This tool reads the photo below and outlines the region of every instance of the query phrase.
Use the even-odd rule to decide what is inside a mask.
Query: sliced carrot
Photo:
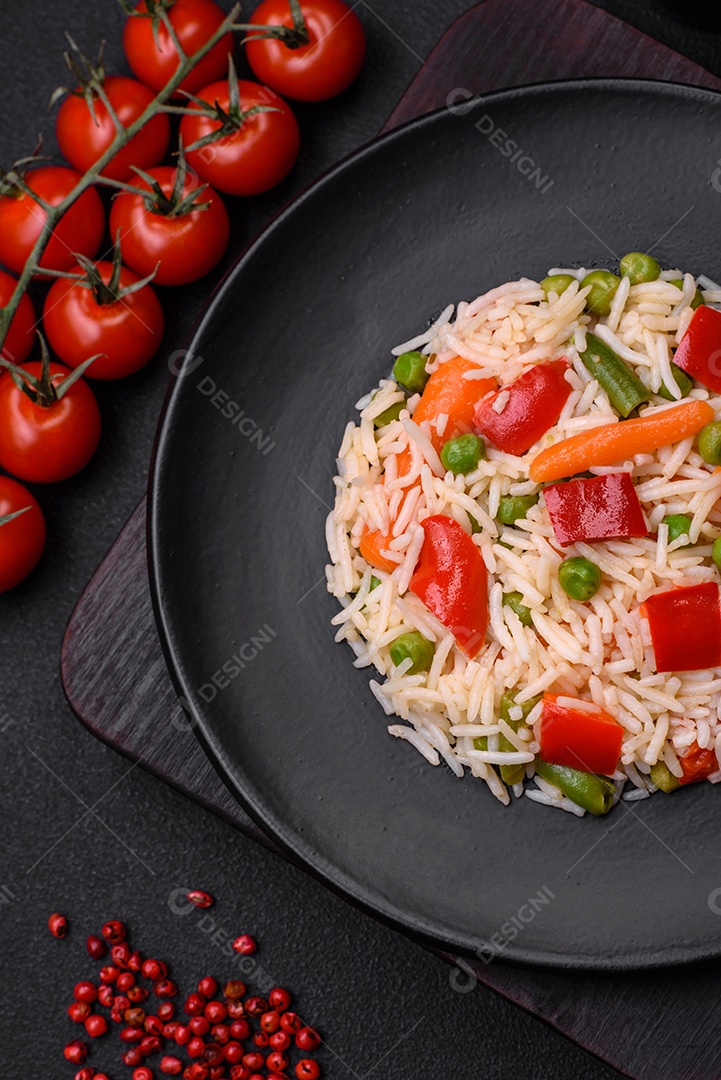
[[[465,379],[466,372],[478,371],[477,365],[457,356],[443,363],[429,378],[413,417],[414,422],[419,424],[423,421],[432,421],[442,414],[447,414],[448,420],[443,435],[439,436],[435,430],[431,428],[431,439],[435,448],[439,452],[446,440],[472,430],[474,413],[477,404],[486,394],[498,388],[496,379]]]
[[[476,405],[488,393],[497,389],[498,385],[494,378],[472,380],[464,378],[464,373],[478,370],[476,365],[460,357],[456,356],[443,363],[429,378],[413,417],[414,422],[419,424],[423,421],[434,421],[444,413],[448,418],[442,437],[432,426],[430,434],[432,444],[439,454],[444,443],[451,438],[473,430],[473,419]],[[398,455],[397,470],[399,476],[405,476],[411,464],[411,450],[404,450]]]
[[[690,400],[651,416],[624,421],[594,428],[564,440],[540,452],[531,463],[529,474],[531,480],[538,483],[553,481],[585,471],[592,467],[618,464],[638,454],[650,453],[696,434],[714,418],[713,408],[704,400]]]
[[[389,560],[380,553],[389,547],[390,542],[393,538],[392,533],[385,535],[379,530],[364,532],[361,538],[359,548],[362,556],[374,568],[389,572],[395,570],[398,564]]]

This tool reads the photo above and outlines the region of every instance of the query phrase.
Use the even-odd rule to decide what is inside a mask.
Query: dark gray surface
[[[72,983],[91,970],[81,946],[86,933],[111,914],[128,918],[139,947],[168,957],[184,986],[204,969],[225,973],[219,951],[193,923],[171,914],[166,898],[177,880],[208,888],[217,896],[216,919],[229,930],[251,929],[263,942],[263,967],[297,992],[302,1010],[318,1024],[347,1066],[331,1063],[325,1075],[430,1078],[440,1073],[492,1077],[605,1078],[615,1074],[494,995],[478,990],[464,996],[450,991],[447,968],[416,946],[358,914],[301,874],[134,768],[89,737],[68,710],[59,685],[57,659],[64,627],[77,595],[143,491],[154,428],[165,385],[165,369],[161,359],[128,385],[102,388],[105,433],[98,459],[81,478],[41,494],[52,536],[42,568],[25,587],[0,601],[3,686],[0,697],[3,773],[0,796],[4,827],[0,884],[0,947],[3,975],[3,1075],[28,1078],[73,1075],[60,1053],[72,1030],[63,1015]],[[340,102],[299,110],[305,141],[301,167],[279,194],[241,209],[236,245],[299,185],[374,134],[442,30],[467,4],[418,2],[410,9],[377,1],[360,9],[371,43],[364,77]],[[52,130],[44,111],[51,89],[63,79],[60,57],[64,27],[89,49],[105,34],[110,58],[120,65],[119,36],[122,19],[112,0],[34,1],[2,10],[4,67],[0,160],[7,162],[32,150],[37,130]],[[717,35],[684,25],[665,3],[606,1],[603,6],[721,74],[721,49]],[[167,354],[181,342],[212,285],[210,281],[170,297]],[[64,909],[74,926],[69,939],[56,944],[44,928],[48,913]],[[116,1077],[126,1074],[115,1044],[97,1055]],[[693,5],[684,5],[683,20],[692,18]]]

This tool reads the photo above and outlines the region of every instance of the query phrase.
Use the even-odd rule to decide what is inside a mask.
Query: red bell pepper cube
[[[678,779],[681,786],[707,779],[711,775],[719,770],[719,764],[715,752],[708,748],[701,749],[695,741],[690,747],[688,753],[682,758],[678,758],[684,774]]]
[[[410,583],[410,589],[454,636],[462,651],[471,659],[478,653],[483,643],[488,623],[487,572],[481,553],[470,537],[454,519],[444,515],[436,515],[427,518],[421,523],[425,536],[419,560]]]
[[[569,366],[565,358],[532,367],[511,384],[486,397],[477,405],[475,413],[475,426],[478,432],[488,439],[501,451],[518,456],[522,455],[533,445],[556,423],[571,392],[571,387],[564,377]],[[500,395],[509,395],[500,413],[493,407]]]
[[[648,536],[648,529],[630,475],[624,471],[585,479],[577,479],[548,486],[543,493],[557,541],[563,546],[579,541],[593,541],[605,539]]]
[[[621,752],[623,729],[612,716],[600,709],[594,712],[558,704],[558,695],[545,693],[540,728],[540,756],[544,761],[591,773],[610,775],[614,773]]]
[[[678,347],[674,356],[674,362],[689,375],[716,393],[721,393],[721,312],[713,308],[702,305],[695,312],[687,330]]]
[[[718,583],[706,582],[694,586],[679,588],[650,596],[642,607],[648,619],[658,672],[699,670],[721,666],[721,609]]]

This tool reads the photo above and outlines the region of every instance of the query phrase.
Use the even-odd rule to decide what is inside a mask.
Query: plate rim
[[[175,656],[173,626],[164,608],[163,559],[157,540],[157,525],[163,499],[160,482],[164,458],[172,441],[169,434],[172,411],[182,394],[183,368],[201,350],[197,349],[246,262],[263,243],[318,190],[358,162],[374,154],[377,147],[403,138],[408,131],[429,126],[451,110],[445,105],[381,133],[341,158],[309,183],[275,213],[259,233],[249,241],[210,294],[187,339],[181,366],[173,368],[161,409],[152,448],[147,491],[146,549],[152,608],[165,662],[176,694],[209,761],[239,805],[282,852],[287,859],[366,914],[432,949],[467,958],[477,956],[470,944],[459,943],[455,936],[407,914],[372,888],[372,882],[361,882],[340,870],[312,848],[289,822],[269,822],[268,817],[235,777],[231,761],[205,725],[204,710],[183,674],[181,658]],[[721,105],[721,90],[681,82],[624,76],[549,80],[477,94],[463,103],[468,112],[487,104],[581,89],[592,93],[620,89],[659,94],[678,100],[679,94]],[[684,966],[721,957],[721,935],[716,950],[684,947],[684,956],[665,957],[662,950],[618,957],[590,957],[543,950],[531,951],[510,944],[495,962],[510,966],[517,964],[543,969],[609,972],[629,972]]]

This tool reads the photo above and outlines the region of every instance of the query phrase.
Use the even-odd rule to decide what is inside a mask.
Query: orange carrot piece
[[[531,480],[538,483],[558,480],[587,470],[592,467],[618,464],[638,454],[650,453],[696,434],[715,417],[713,410],[707,402],[700,400],[689,400],[654,415],[597,427],[566,439],[540,452],[531,463],[529,474]]]
[[[393,538],[392,533],[386,536],[379,530],[364,532],[361,538],[359,548],[362,556],[374,568],[389,572],[395,570],[398,564],[387,559],[381,553],[382,549],[387,549],[390,542]]]
[[[429,378],[413,417],[415,423],[435,420],[440,414],[447,414],[448,420],[443,435],[439,436],[433,428],[431,432],[431,440],[438,453],[448,439],[472,430],[474,413],[477,403],[489,392],[497,389],[496,379],[469,380],[463,377],[465,373],[478,370],[476,365],[460,357],[456,356],[443,363]]]
[[[472,431],[475,408],[479,401],[490,392],[497,389],[498,385],[495,379],[468,380],[463,377],[465,372],[477,370],[477,365],[457,356],[443,363],[429,378],[413,417],[413,421],[419,425],[422,421],[432,421],[442,414],[446,414],[448,419],[443,435],[439,437],[435,428],[431,428],[430,439],[439,454],[444,443],[451,438]],[[398,455],[397,470],[399,476],[404,476],[409,470],[411,455],[409,450],[404,450]]]

